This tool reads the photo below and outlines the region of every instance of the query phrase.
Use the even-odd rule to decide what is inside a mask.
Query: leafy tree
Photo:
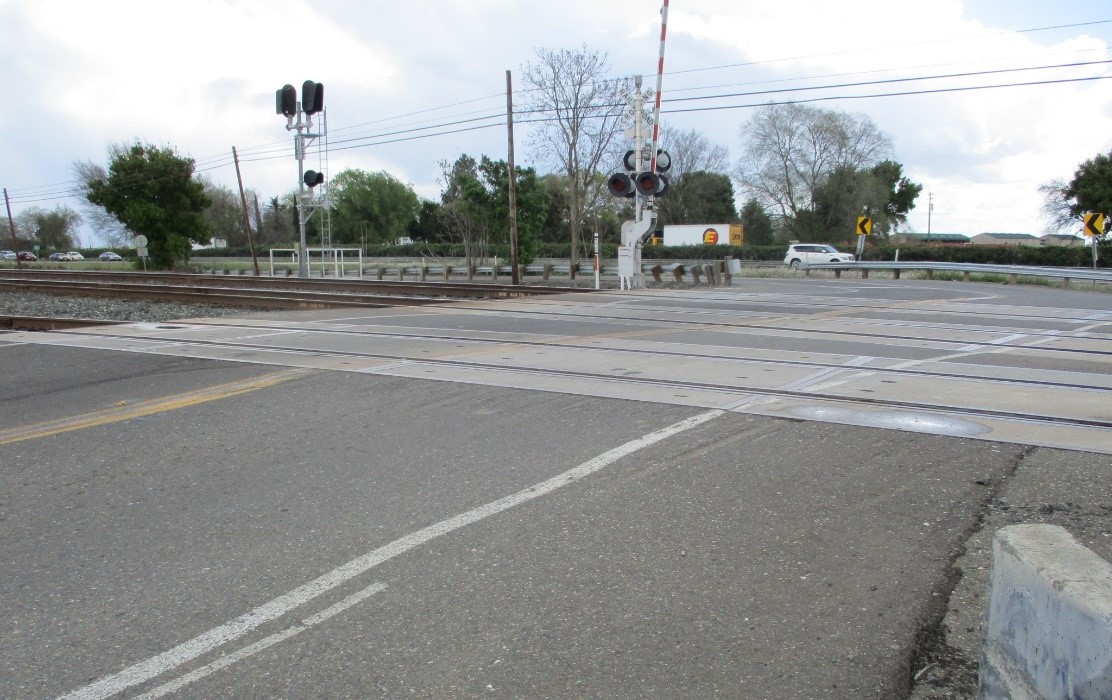
[[[445,187],[438,215],[440,224],[449,238],[463,243],[468,260],[484,259],[495,253],[502,257],[509,257],[509,178],[507,161],[482,156],[479,162],[464,153],[452,164],[442,163]],[[519,260],[526,264],[534,260],[540,247],[541,234],[549,212],[550,194],[533,168],[515,167],[515,190],[517,209],[518,243]]]
[[[203,184],[193,178],[194,164],[192,159],[180,156],[170,148],[162,148],[147,144],[136,143],[128,147],[110,148],[110,163],[105,177],[85,181],[87,199],[94,204],[102,206],[132,232],[146,236],[152,265],[157,268],[170,268],[189,259],[191,240],[209,240],[210,230],[202,214],[211,201],[205,194]]]
[[[242,203],[238,193],[225,186],[219,185],[205,178],[197,178],[205,186],[205,194],[210,198],[210,204],[204,211],[204,217],[212,236],[225,239],[230,246],[239,246],[247,244],[246,236],[243,230],[243,222]],[[208,241],[195,241],[199,243],[208,243]]]
[[[269,244],[294,242],[298,237],[296,203],[296,192],[290,192],[285,197],[279,196],[271,197],[262,209],[262,221],[259,227],[259,242]]]
[[[901,224],[906,223],[906,217],[923,187],[902,176],[902,164],[886,160],[867,169],[858,169],[848,166],[836,168],[816,190],[814,208],[818,230],[811,231],[805,240],[837,242],[844,240],[855,230],[857,216],[868,215],[874,222],[873,234],[885,238]]]
[[[1043,211],[1044,216],[1055,230],[1076,229],[1080,226],[1080,217],[1089,212],[1112,214],[1112,151],[1106,154],[1100,154],[1080,164],[1070,181],[1056,180],[1045,184],[1039,188],[1044,198]]]
[[[672,184],[665,195],[657,200],[660,211],[660,224],[732,223],[737,220],[737,214],[733,187],[729,177],[724,174],[697,171],[685,173]]]
[[[17,226],[22,238],[32,240],[40,246],[42,250],[52,250],[59,251],[70,250],[76,247],[74,234],[76,227],[81,222],[81,216],[69,207],[61,206],[49,211],[38,208],[25,209],[17,219]]]
[[[393,243],[399,238],[407,235],[420,210],[420,201],[411,186],[400,181],[385,171],[371,172],[348,168],[331,179],[329,186],[332,198],[331,223],[332,236],[335,243],[360,243],[365,230],[368,243]]]
[[[525,81],[531,89],[528,107],[546,118],[534,132],[532,147],[537,160],[555,165],[567,178],[567,223],[570,235],[572,268],[579,259],[581,229],[593,209],[602,205],[604,188],[599,185],[598,170],[603,158],[611,154],[619,117],[625,106],[618,96],[619,82],[605,77],[608,71],[606,55],[585,46],[576,51],[538,49],[538,62],[526,65],[524,71]]]
[[[539,180],[534,169],[515,166],[515,188],[518,252],[519,261],[523,264],[532,263],[540,248],[541,231],[545,222],[549,200],[548,193]],[[490,212],[488,219],[493,227],[494,240],[500,249],[503,257],[509,257],[509,184],[508,163],[503,160],[494,161],[483,155],[479,164],[478,170],[484,192],[480,195],[476,191],[471,194],[482,197]]]
[[[441,204],[435,201],[422,199],[417,217],[410,225],[408,235],[412,240],[430,243],[447,242],[441,219]]]
[[[750,198],[743,207],[740,216],[740,221],[744,228],[744,241],[746,245],[769,245],[773,243],[773,227],[771,219],[757,198]]]

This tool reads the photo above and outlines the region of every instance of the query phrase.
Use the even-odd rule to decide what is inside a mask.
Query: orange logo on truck
[[[719,236],[717,231],[713,228],[709,228],[704,231],[703,240],[704,244],[711,245],[717,244],[719,240]]]

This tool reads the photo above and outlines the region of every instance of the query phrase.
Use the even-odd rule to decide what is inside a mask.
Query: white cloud
[[[274,89],[310,78],[324,83],[334,146],[329,168],[385,169],[429,197],[438,194],[439,163],[463,152],[505,157],[505,132],[496,128],[374,146],[340,141],[387,129],[401,131],[428,124],[503,112],[505,69],[511,69],[521,90],[521,66],[534,58],[536,48],[573,48],[585,44],[608,52],[615,75],[646,74],[651,85],[657,63],[660,0],[607,3],[585,0],[549,4],[503,0],[413,0],[403,3],[309,0],[0,0],[0,60],[20,108],[0,111],[0,126],[10,136],[0,178],[19,195],[16,206],[52,206],[65,200],[34,200],[39,186],[72,180],[69,164],[76,160],[104,161],[106,145],[135,138],[176,147],[210,165],[227,162],[232,144],[243,152],[246,183],[270,196],[297,186],[290,136],[273,110]],[[957,0],[912,4],[867,0],[831,4],[784,0],[776,3],[724,3],[719,0],[682,0],[670,4],[664,109],[703,105],[673,99],[708,92],[736,92],[1109,58],[1112,30],[1108,24],[1045,33],[1004,31],[999,18],[973,12],[983,6]],[[906,172],[937,195],[933,229],[1039,231],[1037,185],[1054,177],[1068,177],[1078,163],[1112,147],[1112,80],[1086,83],[818,103],[825,107],[865,113],[891,135]],[[830,90],[826,94],[874,93],[1084,75],[1112,76],[1107,65],[1050,72],[1013,74]],[[697,129],[739,154],[738,128],[751,109],[668,114],[664,123]],[[1024,24],[1019,3],[1010,29],[1102,19],[1108,8],[1076,1],[1056,4],[1052,23],[1041,16]],[[519,124],[517,163],[531,165],[526,126]],[[206,173],[219,182],[234,186],[234,170],[225,165]],[[910,218],[916,229],[926,229],[926,201]],[[760,104],[772,95],[724,100],[729,104]],[[265,145],[271,144],[276,160],[257,160]]]

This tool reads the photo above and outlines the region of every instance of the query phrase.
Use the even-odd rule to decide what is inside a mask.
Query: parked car
[[[54,262],[67,261],[69,258],[67,253],[58,252],[54,252],[48,256],[48,260]]]
[[[791,244],[789,248],[783,262],[794,269],[805,263],[822,263],[853,262],[855,258],[854,254],[843,253],[831,246],[822,244]]]
[[[20,251],[17,256],[19,261],[34,261],[38,260],[37,256],[33,253],[29,251]]]
[[[111,251],[105,251],[100,254],[98,258],[100,261],[105,262],[121,261],[122,257],[116,253]]]
[[[0,259],[7,260],[16,260],[17,257],[15,252],[10,250],[2,250],[0,253]]]
[[[66,254],[69,260],[74,261],[79,261],[84,260],[84,256],[79,252],[75,251],[71,251]]]

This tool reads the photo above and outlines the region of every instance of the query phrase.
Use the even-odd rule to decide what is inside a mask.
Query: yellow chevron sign
[[[1088,236],[1103,236],[1105,228],[1105,215],[1102,213],[1088,213],[1083,216],[1084,222],[1084,233]]]
[[[857,226],[856,231],[857,235],[867,235],[871,234],[873,222],[871,218],[864,216],[859,216],[857,219]]]

